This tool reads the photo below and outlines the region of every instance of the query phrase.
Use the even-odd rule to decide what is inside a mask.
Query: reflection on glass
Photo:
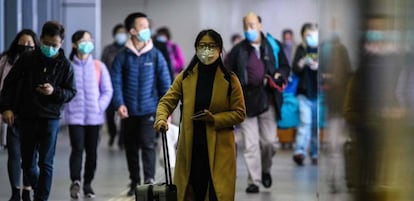
[[[320,169],[319,190],[321,200],[330,200],[385,201],[413,200],[414,168],[412,161],[412,155],[414,148],[414,75],[413,29],[414,2],[407,0],[350,1],[348,2],[321,0],[321,8],[334,10],[341,6],[345,11],[333,12],[329,11],[321,16],[322,32],[319,57],[321,72],[321,88],[325,93],[327,111],[326,116],[326,148],[321,153],[323,164]],[[347,23],[354,23],[354,29],[345,29],[338,24]],[[343,13],[350,13],[354,15],[347,15]]]

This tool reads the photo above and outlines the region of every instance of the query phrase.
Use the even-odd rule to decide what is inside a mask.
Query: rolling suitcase
[[[165,169],[165,183],[159,184],[152,184],[140,185],[136,187],[135,193],[136,201],[177,201],[177,188],[172,182],[171,170],[169,156],[167,143],[166,132],[162,130],[162,142],[164,159]]]
[[[282,149],[289,148],[287,149],[292,149],[293,147],[294,141],[295,143],[296,128],[290,128],[284,129],[278,128],[277,132],[277,136]]]

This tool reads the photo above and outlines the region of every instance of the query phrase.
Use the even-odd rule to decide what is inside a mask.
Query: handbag
[[[165,176],[166,182],[161,184],[152,184],[140,185],[136,187],[135,194],[135,200],[138,201],[177,201],[177,187],[172,182],[171,169],[168,150],[167,140],[166,135],[166,131],[162,130],[161,134],[162,138],[163,153],[164,157],[165,171]]]
[[[275,79],[271,76],[267,74],[265,76],[267,79],[267,84],[269,88],[277,91],[281,93],[285,90],[286,86],[286,82],[284,81],[282,77],[280,77],[277,79]]]

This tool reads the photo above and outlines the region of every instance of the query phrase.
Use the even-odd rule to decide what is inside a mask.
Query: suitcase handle
[[[162,138],[163,150],[164,159],[165,169],[165,176],[166,184],[168,185],[172,185],[173,181],[172,183],[171,169],[169,157],[168,147],[167,144],[166,131],[164,127],[163,126],[160,130]]]

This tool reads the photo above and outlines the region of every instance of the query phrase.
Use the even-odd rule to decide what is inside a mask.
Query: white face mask
[[[306,37],[305,39],[308,46],[311,47],[317,47],[318,45],[318,32],[314,31],[312,32],[307,36]]]
[[[157,38],[157,41],[162,42],[167,42],[167,40],[168,40],[166,36],[163,35],[157,36],[156,40]]]
[[[213,63],[218,59],[218,55],[215,50],[207,48],[203,48],[205,49],[198,49],[196,54],[198,58],[203,64],[208,65]]]
[[[115,38],[115,42],[119,45],[124,45],[126,42],[128,38],[128,35],[125,33],[117,33],[114,38]]]

